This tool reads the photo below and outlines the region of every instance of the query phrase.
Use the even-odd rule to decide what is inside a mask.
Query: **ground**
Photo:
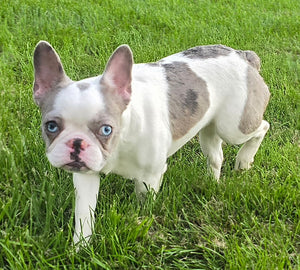
[[[60,1],[2,0],[0,11],[0,231],[0,268],[9,269],[223,269],[300,269],[300,196],[299,141],[300,19],[300,4],[299,0],[221,1],[148,0],[102,1],[84,1],[66,0]],[[196,138],[169,159],[169,168],[165,176],[162,188],[154,202],[150,196],[142,206],[136,201],[133,182],[114,175],[102,177],[97,208],[95,233],[90,246],[77,253],[72,245],[74,197],[71,175],[50,166],[46,158],[40,131],[40,114],[32,99],[32,87],[33,77],[32,54],[38,40],[48,40],[61,56],[67,74],[74,80],[101,74],[110,55],[119,44],[129,44],[134,53],[135,62],[153,62],[161,58],[197,45],[220,44],[243,50],[253,50],[260,56],[262,63],[261,73],[270,89],[271,97],[265,116],[271,127],[257,154],[252,169],[242,172],[233,172],[234,160],[238,148],[226,145],[224,149],[225,160],[219,184],[206,171],[206,161],[201,152]]]

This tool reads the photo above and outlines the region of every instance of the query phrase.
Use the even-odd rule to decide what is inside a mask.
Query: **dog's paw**
[[[85,237],[81,234],[83,233],[78,234],[80,233],[74,233],[73,239],[73,243],[76,249],[76,252],[78,252],[83,248],[85,248],[89,246],[89,242],[90,242],[91,235],[89,235]]]
[[[253,162],[254,161],[240,160],[238,159],[237,161],[236,159],[235,168],[233,169],[238,170],[246,170],[250,169]]]

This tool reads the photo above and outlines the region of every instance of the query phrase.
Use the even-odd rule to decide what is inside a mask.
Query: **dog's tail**
[[[259,56],[253,51],[248,50],[246,51],[239,51],[240,55],[247,61],[248,61],[250,65],[259,71],[260,71],[261,63]]]

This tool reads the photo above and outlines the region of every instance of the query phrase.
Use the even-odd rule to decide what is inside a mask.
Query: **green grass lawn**
[[[53,1],[18,0],[0,0],[0,255],[0,269],[225,269],[300,269],[300,198],[299,139],[300,35],[300,0],[215,1],[152,0]],[[76,253],[72,245],[74,196],[71,175],[51,167],[46,158],[40,132],[40,114],[32,99],[33,66],[31,55],[38,40],[48,40],[60,54],[67,73],[73,80],[101,74],[109,56],[118,45],[128,43],[134,52],[135,62],[155,61],[165,56],[197,45],[222,44],[238,49],[255,50],[262,60],[262,74],[270,88],[271,98],[265,117],[270,122],[271,127],[257,154],[253,169],[243,172],[232,171],[238,147],[224,146],[225,159],[220,183],[216,183],[207,172],[205,159],[195,138],[168,160],[169,167],[156,201],[149,197],[143,206],[138,203],[135,196],[133,183],[116,175],[102,176],[94,235],[90,246]]]

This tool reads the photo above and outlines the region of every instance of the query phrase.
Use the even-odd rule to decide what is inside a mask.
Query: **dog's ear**
[[[45,41],[40,41],[37,45],[34,52],[34,61],[35,77],[33,90],[34,92],[34,100],[40,107],[43,100],[50,92],[58,87],[62,83],[70,80],[66,75],[63,68],[62,64],[58,55],[49,43]]]
[[[129,103],[131,95],[131,80],[132,80],[131,76],[133,63],[133,58],[131,48],[127,45],[120,45],[115,51],[110,58],[106,66],[105,70],[101,79],[101,84],[103,84],[111,90],[113,90],[123,101],[126,105]]]

